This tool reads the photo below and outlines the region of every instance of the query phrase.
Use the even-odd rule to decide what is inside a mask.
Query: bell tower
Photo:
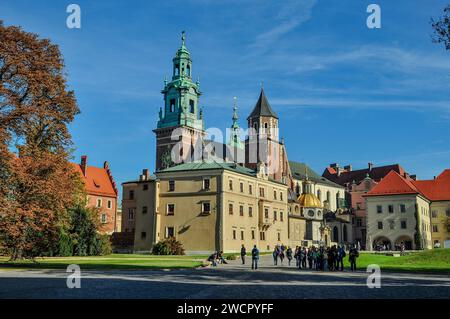
[[[156,170],[160,170],[175,165],[180,162],[191,160],[194,156],[193,151],[197,143],[201,143],[204,136],[204,127],[202,111],[199,106],[199,98],[201,94],[199,87],[200,85],[199,81],[192,82],[192,62],[190,54],[185,45],[186,36],[183,30],[181,39],[182,41],[181,46],[177,51],[172,61],[173,63],[172,78],[170,82],[166,78],[164,81],[164,87],[161,93],[163,94],[164,106],[160,107],[157,128],[153,130],[156,135]]]

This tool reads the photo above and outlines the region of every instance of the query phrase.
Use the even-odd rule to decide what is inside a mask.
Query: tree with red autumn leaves
[[[57,45],[52,44],[48,39],[40,39],[38,35],[23,31],[20,27],[6,26],[0,21],[0,238],[10,254],[12,260],[39,256],[50,251],[57,240],[59,229],[67,222],[68,216],[67,210],[82,198],[82,184],[78,176],[69,163],[71,139],[67,126],[79,112],[74,93],[67,89],[63,59]]]

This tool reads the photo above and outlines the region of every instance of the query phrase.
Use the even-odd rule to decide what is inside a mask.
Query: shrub
[[[153,248],[152,250],[152,254],[157,255],[183,255],[185,254],[184,249],[181,243],[174,238],[172,237],[167,239],[166,239],[157,243]]]

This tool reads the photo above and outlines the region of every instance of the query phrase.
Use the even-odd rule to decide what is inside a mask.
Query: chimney
[[[145,177],[146,180],[148,180],[149,176],[149,170],[147,169],[143,169],[143,173],[142,173]]]
[[[348,172],[352,171],[352,165],[346,165],[348,166],[344,166],[344,170],[348,171]]]
[[[330,163],[330,167],[335,169],[339,167],[339,164],[337,163],[332,163],[331,165]]]
[[[339,177],[340,176],[342,172],[342,167],[341,169],[338,165],[337,167],[337,176]]]
[[[85,155],[81,156],[81,162],[80,164],[82,172],[84,177],[86,177],[87,173],[87,157],[88,156]]]
[[[414,180],[417,180],[417,176],[414,174],[415,175],[410,175],[410,178]]]
[[[368,165],[368,170],[371,171],[373,167],[373,163],[369,162]]]

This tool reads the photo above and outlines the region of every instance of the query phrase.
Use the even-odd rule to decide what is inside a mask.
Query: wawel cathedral
[[[213,251],[236,252],[244,244],[247,249],[256,244],[261,251],[272,250],[275,245],[282,244],[291,246],[302,245],[312,246],[353,243],[350,211],[346,207],[345,188],[315,173],[305,164],[288,160],[288,155],[284,142],[279,136],[281,121],[262,89],[252,111],[247,118],[247,137],[242,141],[243,132],[238,123],[238,115],[236,101],[233,107],[231,127],[227,129],[227,142],[208,139],[200,103],[200,83],[193,80],[193,66],[183,33],[181,46],[175,54],[171,81],[165,80],[163,90],[164,102],[159,111],[159,119],[154,130],[156,137],[156,169],[153,175],[145,168],[136,180],[123,183],[122,215],[122,232],[127,233],[132,240],[133,251],[138,252],[150,251],[155,243],[173,236],[182,243],[187,253],[208,253]]]

